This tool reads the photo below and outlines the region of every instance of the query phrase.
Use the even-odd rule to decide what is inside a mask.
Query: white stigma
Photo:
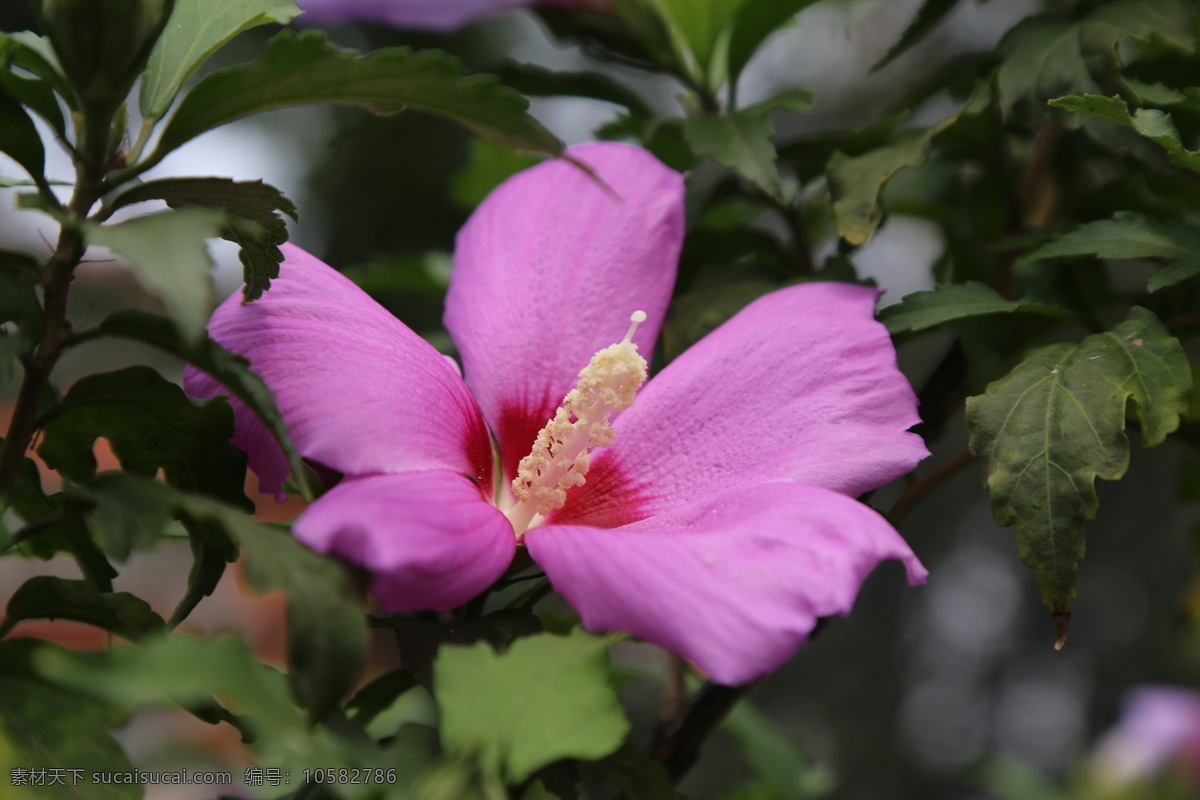
[[[576,388],[568,394],[554,416],[538,434],[531,453],[519,462],[517,477],[512,482],[512,490],[518,502],[506,513],[519,539],[536,516],[564,506],[568,489],[584,484],[590,460],[590,448],[610,445],[615,439],[615,433],[608,421],[612,414],[632,407],[636,393],[647,378],[647,363],[631,340],[638,326],[647,319],[646,312],[639,310],[630,315],[631,324],[623,340],[597,352],[579,375]]]

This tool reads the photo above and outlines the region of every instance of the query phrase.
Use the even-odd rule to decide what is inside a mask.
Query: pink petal
[[[372,573],[371,588],[391,613],[403,613],[425,610],[445,611],[469,601],[499,578],[511,562],[515,549],[515,536],[507,519],[484,498],[479,488],[462,475],[448,470],[391,475],[378,475],[344,480],[312,504],[294,524],[295,537],[318,552],[331,554]]]
[[[928,575],[906,543],[877,513],[847,496],[828,490],[783,481],[752,486],[617,529],[554,525],[529,530],[523,537],[530,553],[579,614],[589,631],[625,631],[695,662],[717,682],[732,686],[751,681],[782,665],[806,639],[820,617],[849,613],[862,581],[881,560],[893,558],[903,561],[911,584],[921,584]]]
[[[529,4],[533,0],[300,0],[298,4],[306,13],[296,20],[302,23],[333,23],[357,20],[369,20],[401,28],[439,30],[451,30],[482,16]]]
[[[783,478],[856,496],[909,472],[928,453],[921,439],[905,430],[919,421],[914,393],[896,365],[895,351],[885,328],[873,319],[876,290],[848,284],[814,283],[782,289],[758,299],[683,354],[647,383],[632,408],[618,418],[616,444],[595,452],[585,485],[574,490],[553,521],[610,527],[643,518],[747,484]]]
[[[225,347],[245,357],[272,390],[301,455],[348,475],[446,469],[471,476],[491,491],[491,445],[479,411],[461,378],[445,358],[339,273],[298,248],[284,244],[280,276],[260,299],[244,305],[239,291],[217,308],[209,324],[210,335]],[[235,402],[237,432],[233,442],[246,451],[265,491],[278,492],[288,469],[278,448],[256,418]],[[221,386],[203,374],[189,370],[184,385],[193,396],[209,396],[225,392]]]
[[[650,316],[633,339],[647,358],[651,353],[673,287],[683,232],[683,178],[642,149],[608,141],[571,148],[568,155],[591,166],[610,188],[606,190],[579,168],[563,160],[544,162],[513,177],[492,192],[459,233],[445,319],[463,360],[466,379],[498,439],[503,467],[510,476],[590,359],[597,350],[622,340],[632,312],[641,308]]]

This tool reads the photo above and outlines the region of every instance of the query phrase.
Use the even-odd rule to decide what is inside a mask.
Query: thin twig
[[[704,742],[731,710],[750,690],[755,684],[733,687],[707,683],[698,693],[682,723],[676,732],[666,738],[653,750],[651,757],[665,767],[673,782],[677,783],[695,763]]]
[[[927,475],[906,485],[900,496],[886,515],[893,525],[899,526],[905,515],[919,502],[968,465],[973,458],[969,450],[964,450],[937,466],[937,467]]]

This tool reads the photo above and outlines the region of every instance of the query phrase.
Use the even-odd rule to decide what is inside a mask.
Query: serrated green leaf
[[[1061,317],[1071,314],[1061,307],[1007,300],[986,284],[972,282],[938,285],[934,290],[917,292],[906,296],[901,302],[881,310],[878,316],[892,334],[923,330],[957,320],[999,313],[1028,312]]]
[[[1170,115],[1156,109],[1137,109],[1131,117],[1126,103],[1119,96],[1107,97],[1090,95],[1066,96],[1050,100],[1050,105],[1091,117],[1115,122],[1133,130],[1155,143],[1165,151],[1173,164],[1200,173],[1200,152],[1189,150],[1182,145],[1179,133]]]
[[[39,786],[26,796],[29,800],[78,800],[80,788],[86,786],[88,800],[136,800],[143,795],[143,787],[137,785],[95,784],[88,782],[93,772],[130,772],[135,769],[109,731],[128,722],[126,715],[48,681],[35,671],[32,663],[43,654],[67,656],[67,651],[55,644],[33,638],[18,638],[0,643],[0,766],[4,771],[5,785],[11,783],[10,769],[36,767],[63,771],[64,785]],[[5,789],[7,798],[11,791],[15,800],[21,797],[18,787]],[[82,778],[78,786],[73,784],[76,774]],[[6,753],[13,763],[3,763]]]
[[[497,654],[486,644],[442,648],[435,664],[436,697],[441,714],[443,746],[450,756],[476,757],[486,773],[518,784],[543,766],[563,758],[599,759],[617,750],[630,728],[608,679],[606,640],[578,632],[566,637],[543,635],[519,639],[503,654]]]
[[[509,177],[537,163],[538,159],[526,154],[513,151],[488,139],[476,138],[471,143],[467,161],[463,168],[451,179],[450,196],[459,207],[469,211],[478,206],[489,193]]]
[[[777,156],[773,141],[774,129],[766,111],[761,109],[745,109],[725,116],[706,115],[687,118],[683,124],[684,135],[691,148],[699,155],[709,156],[719,163],[734,169],[771,196],[782,199],[783,187],[776,164]]]
[[[182,390],[148,367],[139,366],[86,377],[75,384],[62,402],[55,417],[46,424],[38,453],[48,465],[79,483],[93,478],[97,467],[92,448],[97,438],[107,439],[123,468],[138,475],[152,476],[162,468],[167,481],[181,489],[203,493],[252,509],[244,496],[245,456],[228,442],[233,434],[233,413],[227,401],[222,398],[202,401],[187,397]]]
[[[140,184],[124,192],[112,201],[114,208],[151,200],[163,200],[173,208],[205,208],[224,212],[227,220],[220,233],[221,237],[238,244],[244,268],[244,296],[247,301],[258,299],[277,275],[283,258],[279,246],[288,240],[287,227],[281,213],[297,219],[295,205],[276,188],[259,180],[240,182],[225,178],[202,177],[165,179]]]
[[[1167,266],[1148,280],[1147,287],[1148,291],[1152,293],[1200,275],[1200,259],[1193,258],[1186,260],[1179,260]]]
[[[1194,256],[1200,248],[1200,231],[1177,225],[1170,227],[1143,215],[1122,210],[1110,220],[1102,220],[1086,224],[1039,248],[1021,259],[1026,262],[1049,258],[1088,255],[1114,259],[1131,258],[1184,258]]]
[[[1069,612],[1077,582],[1077,565],[1084,555],[1084,523],[1095,518],[1097,507],[1094,479],[1118,480],[1126,473],[1130,445],[1124,431],[1126,406],[1132,399],[1147,448],[1158,444],[1177,427],[1192,388],[1190,369],[1182,348],[1150,311],[1135,307],[1128,320],[1107,333],[1091,335],[1078,344],[1060,343],[1033,350],[1008,376],[990,385],[984,394],[968,399],[967,408],[971,452],[981,460],[992,499],[993,516],[1000,525],[1014,527],[1022,563],[1035,571],[1044,600],[1056,614]]]
[[[4,619],[0,624],[0,638],[21,621],[33,619],[64,619],[95,626],[132,641],[137,641],[164,630],[164,621],[142,599],[126,592],[100,592],[87,581],[71,580],[48,576],[36,576],[23,583],[12,596],[7,605]]]
[[[151,53],[144,72],[140,88],[139,105],[143,119],[156,120],[164,116],[187,79],[220,48],[241,32],[270,22],[286,23],[302,12],[293,0],[175,0],[173,11],[167,25]]]
[[[306,469],[288,431],[287,426],[275,404],[273,394],[262,379],[249,368],[249,362],[227,350],[206,336],[195,342],[186,340],[172,321],[164,317],[139,310],[130,309],[116,312],[108,316],[97,328],[103,335],[130,339],[152,346],[183,359],[216,379],[259,418],[287,455],[293,478],[300,486],[302,494],[308,499],[312,499],[306,476]]]
[[[201,133],[251,114],[284,107],[321,103],[348,103],[378,114],[391,114],[408,107],[450,118],[509,147],[559,155],[563,144],[525,111],[529,103],[519,94],[488,75],[463,76],[461,62],[444,52],[433,50],[412,51],[406,48],[381,49],[364,56],[332,47],[319,32],[308,30],[299,35],[285,30],[270,40],[258,62],[217,71],[205,77],[187,94],[165,127],[152,161]]]
[[[728,52],[728,73],[730,82],[736,82],[742,71],[763,43],[770,35],[790,22],[804,9],[814,4],[819,0],[746,0],[736,12],[729,35]]]
[[[219,236],[224,220],[223,213],[209,209],[186,208],[178,210],[148,215],[110,226],[89,225],[84,229],[87,244],[106,247],[126,260],[140,280],[166,303],[184,336],[194,342],[201,337],[208,317],[211,288],[210,270],[212,265],[206,246],[206,240]]]
[[[906,52],[939,24],[957,5],[960,0],[925,0],[898,40],[879,61],[870,68],[872,73],[887,65]]]
[[[868,242],[883,219],[882,192],[885,185],[899,170],[922,166],[928,158],[935,129],[930,129],[905,141],[881,147],[858,156],[847,156],[840,151],[833,154],[828,161],[828,177],[834,202],[833,209],[839,235],[851,244],[860,245]]]

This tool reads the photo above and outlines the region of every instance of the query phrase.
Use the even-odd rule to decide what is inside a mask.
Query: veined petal
[[[479,488],[461,474],[445,470],[346,479],[313,503],[293,525],[296,538],[318,552],[331,554],[372,573],[371,588],[392,614],[426,610],[445,611],[469,601],[501,576],[511,562],[516,546],[512,527],[502,513],[485,500]]]
[[[523,537],[530,553],[581,617],[587,630],[627,632],[693,661],[719,683],[738,686],[778,668],[805,641],[820,617],[849,613],[863,580],[880,561],[893,558],[903,561],[911,585],[924,582],[927,573],[908,546],[878,513],[840,493],[795,483],[775,482],[755,485],[627,526],[613,529],[552,525],[527,531]]]
[[[459,233],[444,320],[461,353],[466,380],[497,437],[506,474],[514,476],[518,460],[528,454],[539,430],[546,424],[595,352],[622,339],[632,312],[641,309],[649,315],[633,338],[644,356],[650,356],[673,287],[683,232],[683,178],[644,150],[620,143],[597,143],[571,148],[567,154],[591,167],[607,187],[564,159],[544,162],[507,180],[484,201]]]
[[[216,309],[209,324],[210,335],[223,346],[249,359],[252,368],[269,385],[301,455],[345,474],[397,473],[444,468],[474,477],[482,487],[491,487],[491,450],[483,419],[460,376],[441,354],[337,272],[295,246],[283,245],[285,259],[269,291],[253,303],[242,303],[239,291]],[[278,492],[287,471],[281,453],[254,415],[235,402],[236,428],[234,443],[245,450],[266,491]],[[185,378],[186,391],[195,396],[212,396],[226,391],[209,377],[190,369]]]
[[[614,527],[741,486],[776,479],[791,480],[856,496],[906,473],[928,454],[920,437],[905,431],[918,422],[915,394],[896,364],[895,350],[885,328],[873,318],[877,290],[843,283],[812,283],[779,290],[756,300],[653,377],[614,425],[617,435],[614,445],[594,453],[586,485],[573,490],[564,509],[551,521]]]

